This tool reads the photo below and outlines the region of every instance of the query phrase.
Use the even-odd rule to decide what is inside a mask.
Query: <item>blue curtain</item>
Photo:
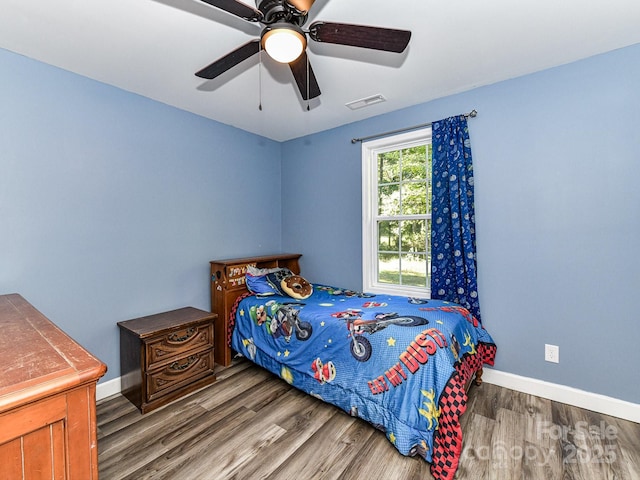
[[[465,307],[480,321],[480,311],[477,287],[476,264],[476,246],[472,157],[466,116],[462,115],[434,122],[432,126],[433,159],[432,168],[432,223],[431,244],[432,260],[431,293],[432,298],[455,302]]]

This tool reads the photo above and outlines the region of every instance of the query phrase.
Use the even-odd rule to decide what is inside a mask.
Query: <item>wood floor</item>
[[[144,416],[124,397],[117,395],[97,402],[100,480],[107,480],[198,480],[253,479],[430,480],[429,465],[421,459],[402,457],[381,433],[363,421],[351,417],[334,407],[300,392],[266,371],[244,361],[219,371],[217,383]],[[640,425],[487,384],[470,389],[468,410],[463,417],[464,447],[456,479],[526,479],[640,480]]]

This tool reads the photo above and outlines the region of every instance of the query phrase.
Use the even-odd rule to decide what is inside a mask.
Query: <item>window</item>
[[[364,143],[362,147],[363,179],[363,290],[368,292],[398,294],[412,296],[430,297],[431,184],[431,129],[429,128]]]

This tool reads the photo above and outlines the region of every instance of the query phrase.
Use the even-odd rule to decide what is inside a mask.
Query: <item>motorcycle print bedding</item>
[[[298,388],[369,422],[386,433],[388,440],[403,454],[409,456],[419,455],[431,464],[431,472],[436,479],[453,479],[462,449],[462,434],[458,417],[466,410],[466,384],[484,364],[493,365],[496,347],[490,335],[464,307],[449,302],[384,295],[369,295],[322,285],[313,285],[313,294],[304,300],[278,295],[262,296],[250,295],[239,298],[231,314],[231,348]]]

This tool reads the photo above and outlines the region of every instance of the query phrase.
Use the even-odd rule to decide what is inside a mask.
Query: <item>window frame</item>
[[[379,218],[389,218],[378,214],[378,199],[377,158],[378,154],[422,145],[428,145],[432,143],[432,131],[431,126],[362,143],[362,244],[363,292],[398,295],[426,298],[431,298],[430,277],[431,263],[427,263],[427,275],[428,283],[427,288],[404,285],[397,285],[378,282],[378,238],[377,223]],[[426,218],[427,222],[431,222],[431,210],[425,215],[414,216],[416,215],[398,216],[399,219]],[[431,251],[427,251],[428,259]]]

